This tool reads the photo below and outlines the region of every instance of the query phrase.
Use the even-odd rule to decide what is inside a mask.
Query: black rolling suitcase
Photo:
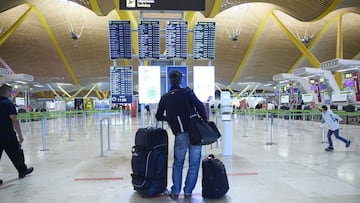
[[[202,196],[205,198],[220,198],[224,196],[227,192],[229,190],[229,186],[228,181],[226,170],[224,165],[219,159],[215,158],[214,159],[214,155],[210,154],[206,159],[202,160]]]
[[[131,176],[134,189],[144,196],[154,196],[162,193],[166,190],[167,184],[168,155],[168,138],[167,131],[163,129],[159,128],[147,127],[149,128],[141,128],[136,132],[135,139],[135,145],[132,149],[132,158],[131,162],[132,172]]]

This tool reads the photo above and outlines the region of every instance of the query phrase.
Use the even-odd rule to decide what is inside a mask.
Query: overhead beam
[[[15,32],[15,31],[29,15],[31,13],[32,9],[31,5],[20,18],[8,29],[0,36],[0,46],[10,37],[13,32]]]
[[[90,94],[95,88],[96,86],[97,88],[98,84],[95,84],[88,92],[83,98],[87,98]]]
[[[338,16],[337,32],[337,36],[336,53],[336,58],[341,59],[343,59],[343,33],[342,24],[343,14],[342,14]]]
[[[220,91],[221,93],[222,90],[216,82],[215,85],[216,89]]]
[[[110,91],[107,91],[103,92],[103,98],[106,99],[109,95]]]
[[[360,52],[359,52],[353,57],[351,58],[354,60],[359,60],[360,58]]]
[[[272,13],[271,15],[275,21],[283,31],[294,44],[308,60],[312,66],[318,68],[320,67],[320,63],[319,61],[310,51],[294,34],[287,29],[287,28],[273,12]]]
[[[96,94],[99,99],[103,99],[99,91],[95,91]]]
[[[342,26],[343,14],[340,14],[338,17],[337,31],[337,35],[336,52],[336,58],[339,59],[343,59],[343,31]],[[342,73],[338,72],[335,72],[334,75],[335,80],[338,86],[342,91],[343,88],[343,77]]]
[[[253,90],[251,91],[249,95],[253,95],[253,94],[259,86],[260,84],[261,83],[257,83]]]
[[[312,40],[308,47],[308,49],[311,49],[322,37],[329,29],[334,22],[339,18],[335,17],[328,21],[328,22],[315,38]],[[288,72],[289,73],[290,73],[295,69],[302,59],[303,59],[304,55],[302,54],[291,67]]]
[[[250,88],[251,84],[248,85],[239,93],[237,97],[239,97]]]
[[[227,91],[228,89],[231,93],[232,94],[236,93],[229,87],[227,87]]]
[[[50,86],[52,85],[48,84],[47,85],[54,94],[55,95],[59,97],[59,98],[63,98]]]
[[[231,81],[229,86],[231,86],[236,81],[240,74],[243,68],[243,67],[247,61],[248,58],[251,52],[265,25],[269,18],[272,14],[273,11],[270,11],[262,20],[252,40],[251,41],[249,46],[245,53],[243,59],[242,57],[241,62]]]
[[[71,99],[75,98],[79,93],[80,95],[80,93],[84,88],[85,87],[81,87],[77,92],[70,97],[70,99]]]
[[[342,0],[333,0],[330,6],[320,15],[316,18],[311,21],[316,21],[321,19],[327,15],[335,9],[341,1]]]
[[[35,7],[29,3],[28,3],[32,9],[38,17],[42,25],[46,31],[55,48],[63,62],[66,68],[72,79],[76,85],[80,85],[80,84],[69,63],[68,62],[66,57],[54,35],[49,26],[45,18],[40,11]]]
[[[67,96],[68,96],[70,99],[71,95],[65,91],[65,89],[64,89],[57,83],[56,82],[57,87]]]
[[[209,16],[208,14],[207,18],[214,18],[219,12],[221,8],[222,2],[222,0],[212,0],[214,1],[213,6],[211,10]]]
[[[90,6],[93,11],[99,16],[104,16],[104,15],[101,10],[98,4],[97,0],[89,0]]]

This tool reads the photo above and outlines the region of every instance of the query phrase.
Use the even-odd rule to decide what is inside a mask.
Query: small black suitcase
[[[210,154],[207,158],[202,161],[202,196],[205,198],[213,198],[215,199],[223,197],[227,192],[229,190],[229,186],[228,181],[226,170],[224,164],[218,159],[213,156],[215,155]]]
[[[168,155],[168,138],[167,131],[163,129],[159,128],[147,127],[149,128],[141,128],[136,132],[135,139],[135,145],[132,149],[132,158],[131,162],[132,172],[131,176],[134,189],[144,196],[153,196],[158,195],[162,193],[166,190],[167,184]]]

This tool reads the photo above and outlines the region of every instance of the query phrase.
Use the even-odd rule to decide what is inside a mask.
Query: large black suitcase
[[[218,159],[213,156],[215,155],[210,154],[207,158],[202,160],[202,196],[205,198],[220,198],[224,196],[227,192],[229,190],[229,186],[228,181],[226,170],[224,164]]]
[[[154,128],[151,127],[147,128],[141,128],[136,132],[135,139],[135,145],[132,149],[132,158],[131,162],[132,172],[131,176],[134,189],[144,196],[154,196],[162,193],[166,190],[167,184],[168,155],[168,138],[167,131],[163,129],[159,128]]]

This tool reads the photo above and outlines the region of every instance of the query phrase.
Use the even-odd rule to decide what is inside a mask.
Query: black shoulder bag
[[[211,121],[207,122],[202,119],[201,118],[195,110],[192,104],[193,104],[189,97],[186,93],[186,90],[184,93],[186,97],[186,103],[187,109],[190,115],[189,131],[189,135],[190,143],[193,145],[208,145],[213,143],[217,141],[217,139],[221,137],[221,135],[215,123]]]

